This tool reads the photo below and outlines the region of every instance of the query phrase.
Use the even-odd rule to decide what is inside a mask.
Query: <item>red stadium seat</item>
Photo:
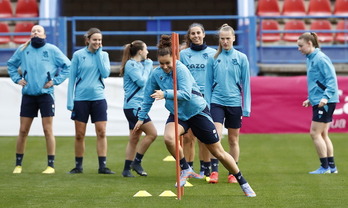
[[[329,20],[315,20],[311,23],[310,28],[312,30],[332,30],[332,28],[331,24]],[[319,42],[332,42],[333,40],[333,34],[331,33],[325,32],[313,31],[317,33]]]
[[[282,15],[287,16],[306,16],[307,14],[306,12],[304,0],[284,0],[283,6]]]
[[[308,9],[308,13],[307,14],[311,16],[328,16],[332,15],[331,6],[330,0],[310,0]]]
[[[339,32],[335,34],[335,41],[341,43],[348,42],[348,32]],[[336,30],[348,30],[348,20],[340,20],[337,24]]]
[[[299,36],[305,32],[305,25],[304,21],[300,20],[290,20],[286,22],[284,28],[285,32],[287,30],[303,30],[303,32],[284,33],[283,38],[284,41],[292,42],[296,42],[297,41]]]
[[[334,9],[334,13],[332,14],[337,15],[348,16],[348,0],[336,0]]]
[[[0,18],[9,18],[13,17],[13,14],[11,5],[10,0],[0,0]]]
[[[4,22],[0,22],[0,33],[8,33],[10,32],[8,24]],[[6,44],[10,43],[11,39],[10,40],[10,36],[0,36],[0,44]]]
[[[259,26],[258,31],[258,40],[262,40],[264,42],[275,42],[280,40],[281,38],[280,33],[260,33],[261,29]],[[273,30],[279,30],[279,25],[277,21],[275,20],[268,20],[264,19],[263,21],[262,19],[262,31]]]
[[[39,15],[38,8],[38,4],[36,0],[18,0],[16,8],[15,16],[18,17],[24,18],[33,17],[38,17]]]
[[[14,32],[26,32],[30,33],[32,28],[34,25],[34,23],[30,22],[18,22],[15,26]],[[24,43],[30,39],[30,34],[28,35],[17,35],[13,36],[13,42],[17,44],[21,44]]]
[[[278,16],[280,15],[280,11],[279,7],[278,0],[259,0],[258,2],[256,14],[259,16]]]

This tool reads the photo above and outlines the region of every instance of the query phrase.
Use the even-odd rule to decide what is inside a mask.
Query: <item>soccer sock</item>
[[[75,157],[75,162],[76,168],[82,169],[83,161],[83,157]]]
[[[205,169],[203,162],[205,161],[201,160],[200,161],[200,172],[203,172]]]
[[[136,155],[134,161],[136,163],[141,163],[142,159],[144,155],[142,154],[136,153]]]
[[[328,158],[326,157],[324,158],[320,158],[321,166],[326,169],[328,168]]]
[[[335,166],[334,157],[328,157],[328,164],[330,167],[331,168],[335,168]]]
[[[218,172],[218,167],[219,163],[218,159],[211,159],[211,169],[212,167],[211,171],[214,172]]]
[[[203,162],[204,170],[204,174],[207,176],[211,175],[210,174],[210,170],[211,162]]]
[[[52,167],[53,169],[54,167],[54,165],[55,155],[48,155],[48,166]]]
[[[99,169],[102,169],[106,167],[106,157],[100,156],[98,157],[99,165]]]
[[[16,153],[16,166],[21,166],[22,165],[22,161],[24,156],[24,154],[20,154]]]
[[[185,158],[184,158],[180,160],[180,166],[182,170],[189,169],[189,167],[188,163],[187,163]]]
[[[189,166],[193,169],[193,161],[191,162],[187,162]]]
[[[125,160],[124,169],[125,170],[130,170],[130,166],[133,161],[131,160]]]
[[[240,185],[242,185],[246,183],[247,183],[247,182],[243,176],[242,175],[240,171],[236,174],[233,174],[237,180]]]

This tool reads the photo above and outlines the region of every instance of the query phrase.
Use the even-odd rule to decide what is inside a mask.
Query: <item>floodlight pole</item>
[[[177,79],[176,66],[176,62],[179,58],[179,41],[178,34],[176,33],[172,33],[172,55],[173,69],[172,67],[173,75],[173,83],[174,99],[173,98],[174,105],[174,112],[175,132],[175,148],[176,152],[175,156],[176,160],[176,176],[177,192],[177,196],[178,200],[181,200],[181,196],[183,195],[184,187],[180,187],[180,170],[181,170],[180,166],[180,162],[179,145],[181,145],[179,141],[178,119],[178,112],[177,91]]]

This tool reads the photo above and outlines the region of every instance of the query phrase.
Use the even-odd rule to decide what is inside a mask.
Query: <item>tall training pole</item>
[[[173,98],[174,106],[174,112],[175,132],[175,148],[176,152],[175,156],[176,160],[176,174],[177,194],[178,200],[181,200],[181,196],[183,195],[183,187],[180,187],[180,170],[181,170],[180,166],[180,162],[179,145],[181,145],[179,141],[178,120],[178,112],[177,91],[177,81],[176,64],[176,60],[178,60],[179,56],[179,41],[178,34],[176,33],[172,33],[172,54],[173,70],[172,68],[173,74],[173,82],[174,100]]]

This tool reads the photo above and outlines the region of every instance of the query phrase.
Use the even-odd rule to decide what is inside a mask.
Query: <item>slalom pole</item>
[[[173,98],[174,106],[174,112],[175,132],[175,144],[176,172],[176,176],[177,192],[177,196],[178,200],[181,200],[181,196],[183,195],[183,187],[180,187],[180,173],[181,169],[180,166],[180,162],[179,145],[180,145],[179,141],[178,120],[178,112],[177,91],[177,83],[176,62],[177,58],[178,60],[179,52],[179,41],[178,34],[176,33],[172,33],[172,54],[173,70],[172,68],[173,74],[173,82],[174,100]]]

